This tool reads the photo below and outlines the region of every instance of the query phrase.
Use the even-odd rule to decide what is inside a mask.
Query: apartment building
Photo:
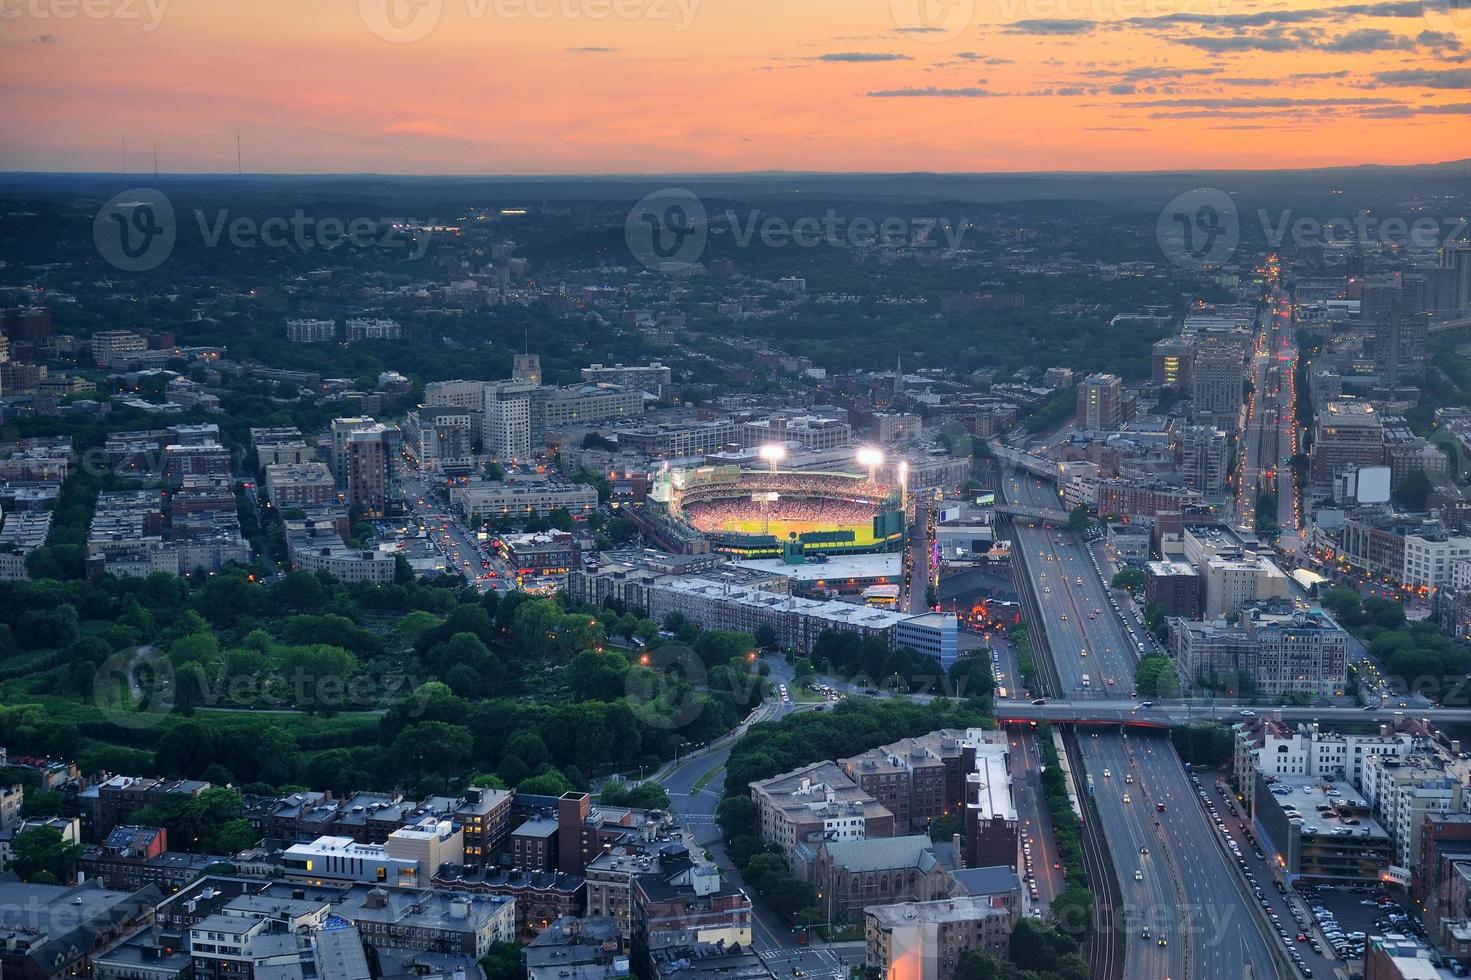
[[[1385,463],[1385,442],[1382,421],[1371,402],[1349,398],[1329,400],[1317,417],[1310,463],[1310,474],[1313,481],[1320,483],[1330,482],[1338,471],[1349,466],[1377,466]]]
[[[963,896],[949,899],[872,906],[865,909],[865,959],[867,967],[879,976],[896,980],[951,980],[962,956],[970,950],[979,949],[990,952],[1004,960],[1008,957],[1012,917],[1005,908],[995,908],[986,896]]]
[[[335,482],[328,467],[324,463],[314,461],[294,464],[285,463],[266,465],[264,484],[267,497],[277,509],[297,508],[312,508],[336,505],[339,501]]]
[[[307,344],[334,342],[337,334],[336,320],[300,318],[286,320],[286,337],[289,342]]]
[[[1343,780],[1357,787],[1362,787],[1365,760],[1371,756],[1402,758],[1412,752],[1417,741],[1409,732],[1394,732],[1385,725],[1373,734],[1348,734],[1322,730],[1317,723],[1291,726],[1270,718],[1257,716],[1235,726],[1233,761],[1234,782],[1250,810],[1257,772],[1269,777],[1301,777],[1319,780]]]
[[[750,784],[751,794],[759,813],[762,839],[780,848],[794,874],[805,878],[809,871],[799,851],[798,844],[813,846],[817,843],[894,836],[896,824],[894,814],[866,793],[835,762],[825,761]]]
[[[1078,386],[1075,422],[1078,428],[1093,432],[1117,429],[1122,417],[1122,381],[1119,376],[1108,373],[1097,373],[1089,376]]]

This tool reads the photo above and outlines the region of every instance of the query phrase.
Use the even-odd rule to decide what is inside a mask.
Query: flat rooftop
[[[849,579],[868,579],[884,577],[897,581],[902,573],[902,554],[850,555],[831,556],[827,561],[802,563],[797,565],[785,564],[780,558],[736,561],[732,563],[739,568],[788,578],[795,582],[807,584],[823,581],[841,583]]]

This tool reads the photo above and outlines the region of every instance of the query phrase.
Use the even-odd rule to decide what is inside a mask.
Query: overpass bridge
[[[1043,457],[1028,453],[1006,446],[995,440],[991,440],[986,443],[993,456],[1004,464],[1022,469],[1031,474],[1055,481],[1058,477],[1058,467],[1056,463]]]
[[[994,509],[996,514],[1006,516],[1027,518],[1039,521],[1046,521],[1064,525],[1068,523],[1070,515],[1066,511],[1056,508],[1052,508],[1014,504],[997,504]]]
[[[1440,321],[1431,323],[1427,330],[1431,334],[1450,332],[1471,328],[1471,317],[1459,317],[1459,318]]]
[[[1048,722],[1057,724],[1100,725],[1125,725],[1148,728],[1160,728],[1212,722],[1240,722],[1256,715],[1284,722],[1359,722],[1396,724],[1407,719],[1421,720],[1440,725],[1471,722],[1471,707],[1405,707],[1391,706],[1365,708],[1350,706],[1267,706],[1224,700],[1180,700],[1154,701],[1100,697],[1096,699],[1044,700],[1043,705],[1020,701],[997,701],[996,716],[1000,723]]]

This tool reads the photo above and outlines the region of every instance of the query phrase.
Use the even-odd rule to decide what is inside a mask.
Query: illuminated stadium
[[[901,542],[904,524],[897,488],[849,474],[790,471],[745,471],[730,466],[668,471],[661,475],[651,496],[662,509],[663,524],[678,538],[704,537],[713,550],[749,557],[784,555],[790,558],[813,553],[853,553],[889,550]]]

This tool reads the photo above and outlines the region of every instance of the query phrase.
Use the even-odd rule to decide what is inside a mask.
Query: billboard
[[[1355,498],[1362,504],[1384,503],[1390,500],[1390,468],[1385,466],[1372,466],[1368,467],[1360,467],[1357,471]]]

